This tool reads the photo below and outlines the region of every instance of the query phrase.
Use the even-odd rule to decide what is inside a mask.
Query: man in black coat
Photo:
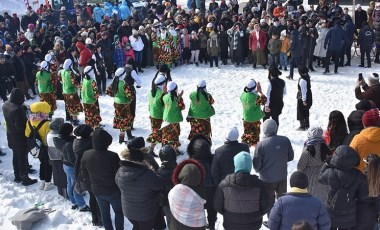
[[[25,64],[22,58],[21,59],[22,52],[21,48],[17,46],[13,48],[15,54],[13,58],[12,56],[12,61],[15,72],[15,79],[17,88],[21,89],[24,94],[24,95],[27,100],[31,99],[31,97],[28,92],[28,86],[26,78],[26,71]]]
[[[367,12],[364,10],[362,8],[360,4],[357,4],[356,7],[357,9],[355,11],[355,25],[356,29],[361,29],[362,27],[363,22],[367,22],[368,18]]]
[[[341,26],[340,25],[340,20],[339,18],[335,18],[335,25],[329,29],[324,42],[324,48],[327,49],[327,52],[325,60],[326,62],[325,64],[326,68],[324,72],[324,74],[326,74],[330,73],[329,69],[330,61],[331,57],[333,57],[335,66],[334,67],[334,73],[338,73],[339,59],[340,53],[342,49],[343,44],[345,43],[346,37],[344,36],[344,32]]]
[[[2,108],[6,124],[7,124],[7,136],[8,144],[9,148],[13,150],[13,166],[15,178],[14,181],[18,183],[22,181],[22,185],[26,186],[31,185],[36,183],[38,181],[35,179],[30,179],[28,176],[28,152],[27,139],[25,136],[25,131],[27,119],[26,114],[27,107],[23,105],[24,101],[24,95],[20,89],[14,88],[11,93],[10,99],[4,103]]]
[[[361,58],[361,65],[360,63],[359,67],[365,67],[364,64],[364,56],[366,56],[367,60],[367,68],[370,68],[371,66],[371,59],[370,55],[373,43],[374,43],[375,39],[375,35],[372,29],[370,28],[369,27],[367,22],[363,22],[363,24],[362,28],[359,33],[358,40],[358,45],[360,46]]]
[[[227,140],[224,145],[216,149],[213,160],[211,166],[211,174],[214,182],[217,186],[227,175],[234,172],[234,163],[233,159],[235,155],[242,151],[249,152],[249,148],[247,144],[238,142],[239,133],[237,127],[233,127],[229,132],[226,137]]]
[[[14,71],[13,66],[11,63],[7,62],[3,53],[0,53],[0,96],[1,98],[4,102],[7,101],[6,90],[7,92],[7,87],[8,83],[13,82],[14,76]]]
[[[123,229],[124,219],[121,202],[121,193],[115,181],[115,176],[119,168],[120,159],[117,153],[106,150],[112,142],[112,136],[106,131],[102,129],[98,129],[93,132],[92,145],[93,143],[93,149],[84,152],[81,162],[81,168],[82,174],[86,179],[90,181],[91,189],[97,200],[100,210],[103,223],[105,229],[113,229],[109,205],[111,205],[115,213],[115,226],[117,230]]]
[[[302,60],[303,44],[302,36],[297,28],[297,24],[295,23],[294,22],[293,27],[288,27],[291,31],[290,36],[290,46],[289,51],[291,51],[291,57],[289,61],[290,67],[290,73],[288,77],[286,78],[291,79],[293,79],[294,71],[294,67],[300,65]]]
[[[108,77],[108,79],[112,79],[113,69],[113,62],[112,55],[113,57],[112,42],[110,38],[109,40],[109,37],[108,32],[103,31],[101,35],[101,39],[97,42],[97,45],[100,46],[104,57],[105,64]]]

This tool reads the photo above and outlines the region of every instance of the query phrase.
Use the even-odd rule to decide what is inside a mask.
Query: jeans
[[[210,67],[213,67],[213,62],[215,62],[215,66],[218,67],[218,56],[210,56],[209,59],[210,63]]]
[[[280,52],[279,57],[280,66],[285,67],[283,68],[287,68],[288,64],[287,54],[285,53]]]
[[[118,191],[116,191],[112,194],[108,195],[95,195],[96,199],[97,199],[101,214],[102,221],[105,229],[108,230],[113,230],[112,222],[110,212],[110,204],[115,213],[115,226],[116,230],[123,230],[124,228],[124,218],[122,210],[121,199],[121,193],[118,189]]]
[[[190,62],[193,62],[198,63],[199,56],[200,50],[191,50],[191,57]]]
[[[79,209],[83,208],[87,205],[86,204],[81,194],[78,194],[74,189],[75,180],[74,175],[74,167],[63,164],[63,169],[66,174],[67,180],[67,191],[70,202],[74,205],[77,205]]]
[[[269,64],[273,64],[277,66],[279,63],[279,54],[270,54],[269,57],[270,55],[270,60]]]
[[[142,60],[142,51],[134,51],[136,64],[138,70],[141,70]]]

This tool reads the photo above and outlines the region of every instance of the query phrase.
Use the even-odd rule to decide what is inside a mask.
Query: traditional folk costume
[[[165,94],[165,90],[167,81],[166,77],[162,74],[157,76],[152,84],[152,90],[148,93],[149,103],[149,107],[151,127],[152,133],[148,136],[147,141],[151,143],[151,147],[154,148],[155,145],[162,142],[161,126],[163,121],[163,114],[164,110],[163,97]]]
[[[177,150],[180,145],[181,145],[179,140],[180,132],[180,123],[183,119],[181,111],[185,109],[185,105],[181,96],[176,93],[178,88],[175,82],[171,81],[173,82],[169,82],[167,87],[168,93],[163,98],[164,108],[163,119],[165,123],[163,128],[161,129],[162,133],[162,144],[165,145],[167,144],[173,146]]]
[[[180,41],[181,39],[179,35],[179,29],[177,30],[174,29],[174,24],[172,24],[171,23],[169,32],[173,38],[172,43],[173,50],[172,55],[172,63],[177,63],[181,56],[181,48]]]
[[[90,66],[86,66],[83,73],[84,75],[83,82],[82,80],[81,95],[82,101],[85,114],[85,123],[89,125],[93,128],[98,128],[102,119],[100,115],[100,112],[98,100],[99,94],[98,95],[97,82],[96,84],[94,69]]]
[[[306,130],[310,127],[309,116],[310,115],[309,111],[312,105],[312,95],[310,79],[309,70],[304,66],[299,66],[298,70],[300,77],[298,81],[297,104],[297,118],[300,122],[300,127],[296,130],[302,131]]]
[[[62,81],[63,93],[64,100],[65,104],[65,106],[72,119],[72,123],[75,125],[79,124],[78,123],[77,117],[79,113],[79,112],[83,112],[83,108],[81,104],[80,99],[78,95],[78,86],[77,77],[78,73],[73,69],[73,64],[71,60],[72,59],[66,59],[63,65],[63,69],[60,73]]]
[[[131,88],[133,96],[130,104],[132,116],[135,117],[136,111],[136,90],[134,85],[136,82],[137,88],[140,88],[142,83],[142,82],[138,74],[137,75],[135,60],[132,58],[128,58],[127,61],[127,63],[125,67],[126,75],[125,81]],[[132,130],[133,128],[133,122],[132,124]]]
[[[115,113],[113,123],[113,128],[120,130],[119,139],[120,144],[124,142],[125,132],[127,132],[128,139],[134,138],[131,133],[131,127],[134,120],[134,116],[131,111],[131,105],[130,107],[131,102],[134,98],[133,88],[127,82],[127,78],[131,78],[130,71],[128,76],[125,68],[118,68],[115,73],[115,76],[112,83],[107,90],[107,94],[112,97],[114,97],[114,103]]]
[[[56,109],[56,101],[54,93],[54,89],[52,75],[49,70],[49,66],[47,62],[43,61],[41,64],[41,70],[37,72],[36,77],[37,84],[40,95],[40,101],[42,102],[46,102],[49,104],[51,109],[49,115],[51,117]]]
[[[153,43],[153,47],[156,48],[158,47],[160,49],[154,49],[155,52],[158,52],[157,57],[157,63],[155,64],[166,64],[170,69],[173,58],[173,45],[172,47],[173,41],[173,36],[169,33],[167,31],[166,27],[162,25],[161,29],[161,33],[155,37],[155,41]]]
[[[197,134],[201,134],[207,138],[211,142],[211,133],[212,135],[210,117],[215,115],[215,111],[212,105],[214,103],[214,99],[212,98],[211,94],[207,93],[206,86],[206,82],[202,79],[197,86],[197,91],[191,93],[190,98],[191,102],[187,118],[191,125],[191,130],[188,139],[190,140]]]
[[[243,92],[240,98],[243,108],[243,113],[244,133],[241,138],[242,142],[247,144],[251,147],[256,145],[259,141],[260,129],[261,122],[260,121],[265,115],[260,106],[265,105],[266,101],[266,97],[262,93],[257,91],[256,88],[257,84],[256,84],[255,80],[250,80],[246,87],[245,87]]]

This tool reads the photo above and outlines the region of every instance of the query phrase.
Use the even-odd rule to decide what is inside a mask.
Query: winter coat
[[[326,57],[327,50],[324,47],[324,43],[326,36],[328,32],[328,29],[326,28],[319,28],[318,26],[317,31],[318,29],[318,35],[319,35],[317,40],[316,41],[316,46],[314,50],[314,55],[318,57]]]
[[[331,226],[337,228],[349,228],[357,225],[357,202],[365,200],[368,196],[368,186],[365,175],[353,167],[358,165],[361,160],[356,152],[351,148],[347,146],[340,146],[335,151],[329,164],[325,164],[322,168],[319,175],[319,182],[328,186],[328,197],[324,203],[329,213],[331,221]],[[346,188],[349,195],[349,199],[354,199],[356,202],[351,202],[352,206],[344,215],[335,213],[331,203],[334,196],[341,188]]]
[[[223,31],[221,31],[219,37],[220,50],[221,54],[221,59],[228,59],[229,56],[228,51],[229,43],[228,36],[227,32]]]
[[[200,50],[200,40],[198,38],[196,39],[191,38],[191,35],[190,37],[190,41],[189,39],[190,43],[190,50]]]
[[[280,52],[283,53],[287,53],[290,47],[290,40],[288,36],[287,37],[286,35],[284,39],[280,39],[281,43],[281,47]]]
[[[377,95],[380,95],[380,84],[377,84],[369,86],[367,85],[363,86],[364,92],[363,91],[362,93],[360,87],[356,87],[355,90],[355,97],[359,100],[366,99],[375,102],[376,105],[379,109],[380,107],[380,97]]]
[[[277,126],[271,126],[264,123],[262,126],[264,137],[256,146],[254,155],[253,160],[253,166],[256,171],[260,174],[260,179],[267,183],[274,183],[279,182],[287,178],[287,162],[292,161],[294,157],[293,149],[289,139],[286,137],[277,135]]]
[[[358,45],[360,46],[360,50],[363,51],[367,50],[371,50],[374,42],[375,40],[375,35],[372,29],[367,25],[360,30],[358,37]]]
[[[114,51],[113,56],[113,63],[115,63],[116,67],[119,68],[124,67],[126,63],[126,57],[124,49],[119,45],[117,45]]]
[[[238,141],[226,141],[223,145],[216,149],[215,152],[211,166],[211,174],[214,182],[217,186],[228,174],[230,174],[234,173],[234,162],[233,158],[239,153],[243,151],[248,152],[249,152],[249,148],[247,144],[243,143],[239,143]]]
[[[75,138],[74,136],[65,137],[61,136],[53,138],[53,142],[54,142],[56,148],[59,149],[62,155],[63,160],[63,164],[67,165],[68,166],[74,167],[76,160],[76,158],[73,149],[73,142]]]
[[[292,31],[290,35],[290,47],[289,51],[293,52],[292,53],[292,57],[300,57],[302,56],[303,48],[303,44],[302,37],[299,31],[295,29],[295,30]]]
[[[63,160],[60,150],[55,147],[53,139],[59,136],[58,132],[52,130],[48,133],[47,137],[47,141],[48,153],[50,161],[49,162],[52,167],[53,177],[53,182],[55,186],[66,189],[67,185],[67,177],[63,169]]]
[[[284,80],[277,77],[275,77],[270,79],[270,92],[268,86],[267,99],[267,107],[268,105],[271,111],[270,113],[272,116],[279,115],[283,112],[282,111],[284,104],[283,100],[284,92],[286,92],[286,88],[285,82]]]
[[[113,52],[112,49],[112,43],[111,39],[107,38],[105,39],[101,38],[103,39],[98,40],[97,45],[101,46],[102,54],[104,54],[104,58],[106,58],[104,59],[112,57]]]
[[[144,44],[140,36],[138,36],[138,38],[133,37],[135,36],[130,36],[129,39],[131,46],[134,51],[142,51],[144,48]]]
[[[87,66],[87,61],[92,58],[92,53],[83,43],[79,42],[77,42],[76,45],[77,48],[80,49],[79,60],[79,66],[83,67]]]
[[[219,185],[215,194],[214,204],[215,210],[223,215],[223,227],[227,230],[251,230],[260,229],[262,224],[262,216],[266,214],[269,211],[270,207],[269,195],[262,181],[255,175],[251,175],[247,173],[234,173],[228,175]]]
[[[378,47],[380,44],[380,21],[378,22],[373,22],[373,27],[375,31],[375,42]],[[380,11],[379,12],[380,14]]]
[[[355,136],[351,142],[350,147],[351,147],[358,153],[360,160],[359,165],[355,168],[363,172],[364,172],[365,164],[365,162],[361,160],[369,155],[367,154],[375,154],[379,156],[380,156],[380,128],[376,127],[369,127],[364,129],[361,132]]]
[[[356,33],[355,26],[352,21],[352,19],[348,19],[346,23],[345,23],[343,27],[345,39],[345,45],[347,48],[351,48],[353,41],[355,31]]]
[[[362,10],[358,11],[360,10],[355,10],[355,25],[356,29],[361,29],[362,27],[363,22],[367,22],[368,18],[367,13],[366,11],[362,9]]]
[[[303,220],[307,222],[311,225],[313,229],[324,230],[330,230],[330,219],[327,211],[322,202],[316,198],[307,193],[301,192],[290,192],[283,196],[278,199],[271,210],[268,223],[271,230],[289,230],[295,222],[299,220]]]
[[[12,59],[12,63],[15,71],[15,81],[17,82],[21,82],[26,81],[26,71],[25,64],[22,58],[15,55]]]
[[[92,192],[96,195],[111,195],[119,190],[117,185],[115,182],[115,176],[119,168],[120,159],[117,153],[113,152],[107,150],[108,146],[112,143],[112,136],[103,130],[95,130],[93,133],[93,137],[92,141],[93,149],[85,151],[82,158],[81,163],[81,172],[86,179],[86,180],[90,181],[91,187]]]
[[[131,220],[140,221],[148,221],[154,219],[157,213],[159,205],[159,195],[163,185],[162,181],[158,175],[157,175],[143,163],[130,161],[121,161],[120,166],[115,177],[115,180],[121,192],[122,196],[121,196],[123,212],[124,216]]]
[[[73,141],[73,149],[76,159],[75,165],[74,168],[74,175],[77,180],[80,184],[83,190],[91,192],[91,186],[90,182],[86,179],[82,173],[81,168],[81,162],[84,152],[88,150],[92,149],[92,138],[91,136],[87,138],[78,138]]]
[[[160,177],[163,183],[163,195],[162,193],[163,200],[162,202],[164,206],[169,206],[168,198],[168,194],[171,189],[172,189],[174,185],[172,181],[172,176],[175,168],[177,164],[175,160],[173,160],[177,158],[176,157],[175,153],[169,153],[174,155],[168,156],[167,152],[164,161],[160,152],[160,158],[162,162],[162,163],[161,167],[157,170],[157,173]],[[169,158],[174,159],[172,160],[168,160]]]
[[[14,149],[23,148],[27,148],[27,139],[25,136],[25,131],[27,119],[26,115],[27,113],[27,108],[23,105],[24,101],[24,95],[22,91],[18,89],[19,90],[13,90],[8,101],[4,102],[2,109],[6,124],[7,139],[9,148]]]
[[[362,117],[365,111],[363,110],[356,110],[352,112],[351,113],[347,118],[347,123],[350,133],[348,134],[343,142],[344,145],[350,145],[350,144],[355,136],[361,132],[364,128],[362,122]]]
[[[309,182],[308,191],[313,197],[318,198],[322,203],[327,197],[327,191],[328,185],[323,185],[318,182],[318,178],[320,170],[324,163],[324,160],[322,160],[322,151],[326,151],[324,153],[326,157],[330,155],[329,147],[324,143],[320,143],[313,146],[315,150],[315,154],[316,155],[312,156],[310,151],[310,147],[304,146],[303,150],[297,165],[297,170],[306,174]]]
[[[260,30],[259,33],[259,37],[257,40],[256,32],[255,30],[251,32],[249,38],[249,49],[253,51],[251,52],[256,52],[258,49],[262,51],[262,49],[263,51],[267,42],[267,37],[264,31]],[[259,47],[258,45],[259,43]]]
[[[216,57],[219,56],[220,48],[220,44],[219,44],[217,36],[213,37],[215,38],[211,37],[210,38],[209,40],[208,38],[207,45],[207,51],[208,55],[212,57]]]
[[[94,7],[93,11],[93,15],[95,22],[100,23],[102,22],[102,17],[104,16],[104,12],[103,11],[100,7],[96,6],[97,7]]]
[[[268,47],[270,54],[274,54],[275,55],[280,53],[281,45],[281,41],[278,39],[270,39],[268,45]]]
[[[334,27],[330,28],[326,35],[326,37],[324,43],[324,47],[328,48],[327,49],[327,50],[336,51],[340,51],[345,41],[344,31],[343,30],[339,24],[336,24]]]

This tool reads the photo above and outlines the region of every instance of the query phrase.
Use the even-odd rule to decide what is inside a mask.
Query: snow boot
[[[121,144],[126,141],[123,139],[126,137],[123,135],[119,135],[119,144]]]
[[[20,183],[24,186],[27,186],[32,185],[36,183],[37,183],[37,179],[32,179],[28,177],[26,177],[22,179],[22,183]]]
[[[134,138],[136,137],[132,135],[131,130],[127,130],[126,133],[129,141],[130,140]]]
[[[48,191],[52,189],[54,186],[51,182],[45,182],[44,188],[43,189],[44,191]]]
[[[86,206],[80,209],[79,211],[82,212],[90,212],[91,211],[89,207],[86,205]]]
[[[297,128],[296,131],[305,131],[305,121],[304,120],[300,120],[300,127]]]
[[[39,184],[39,190],[44,190],[45,184],[45,180],[41,180]]]

